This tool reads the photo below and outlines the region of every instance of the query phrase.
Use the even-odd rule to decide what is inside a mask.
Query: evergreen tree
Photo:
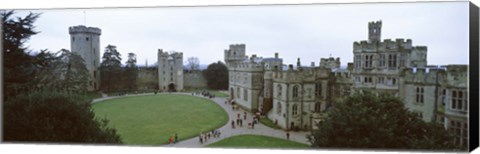
[[[22,92],[27,92],[34,87],[30,81],[34,80],[36,71],[33,56],[29,55],[30,51],[23,45],[33,35],[37,34],[39,32],[34,30],[35,26],[33,24],[39,16],[40,14],[29,13],[26,17],[15,17],[13,16],[15,12],[13,11],[2,11],[1,16],[2,27],[3,33],[2,32],[3,54],[3,69],[4,89],[5,100]]]
[[[102,89],[107,91],[118,90],[118,83],[120,83],[121,79],[120,79],[122,71],[121,64],[121,56],[114,45],[108,45],[105,49],[105,51],[102,57],[102,62],[100,67],[101,77],[101,85]]]
[[[130,90],[138,89],[137,88],[136,82],[137,80],[138,72],[138,68],[136,64],[137,62],[136,55],[133,53],[128,53],[128,59],[126,63],[124,75],[124,83],[126,84],[126,88]]]

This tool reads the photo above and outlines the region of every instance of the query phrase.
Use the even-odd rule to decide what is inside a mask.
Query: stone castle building
[[[183,85],[184,81],[183,74],[184,73],[183,66],[183,53],[179,52],[170,52],[172,53],[165,52],[161,49],[159,49],[158,52],[158,79],[159,89],[162,91],[179,91],[184,89]]]
[[[88,27],[81,25],[77,26],[69,27],[70,41],[70,51],[77,53],[84,59],[86,67],[89,72],[91,80],[88,84],[88,91],[98,90],[100,86],[100,74],[99,69],[100,63],[100,41],[101,29],[94,27]]]
[[[468,144],[468,78],[467,65],[432,66],[427,64],[427,46],[412,46],[412,39],[387,39],[381,40],[381,33],[382,21],[368,23],[368,40],[353,43],[353,63],[348,63],[346,68],[341,68],[340,59],[331,57],[320,59],[319,67],[312,62],[310,66],[302,66],[299,58],[296,65],[284,65],[277,52],[273,58],[262,58],[255,55],[247,56],[244,44],[230,45],[229,49],[224,51],[226,64],[229,70],[229,88],[230,98],[243,108],[254,112],[259,111],[283,129],[316,129],[314,123],[321,122],[325,111],[334,103],[345,96],[364,90],[370,90],[378,94],[389,93],[399,97],[404,101],[406,108],[415,113],[423,120],[428,122],[435,121],[443,124],[449,130],[455,134],[455,143],[464,146]]]

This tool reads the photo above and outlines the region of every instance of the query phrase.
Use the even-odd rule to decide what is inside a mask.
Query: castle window
[[[454,144],[461,146],[465,146],[465,148],[468,144],[468,124],[465,122],[458,121],[454,120],[450,120],[449,126],[449,130],[454,136]]]
[[[241,88],[237,87],[237,98],[240,99],[240,89]]]
[[[354,61],[355,65],[355,69],[356,67],[357,69],[361,67],[361,56],[359,55],[355,55]]]
[[[374,66],[372,66],[373,62],[373,55],[366,55],[365,58],[365,68],[370,68]]]
[[[389,56],[388,63],[388,67],[391,68],[397,67],[397,55],[393,54],[390,54]]]
[[[298,108],[297,104],[293,104],[295,105],[292,105],[292,115],[294,115],[294,116],[298,114]]]
[[[422,87],[416,87],[416,103],[420,103],[423,104],[424,102],[424,88]]]
[[[86,41],[89,41],[89,39],[90,38],[86,37]]]
[[[247,101],[248,101],[248,90],[246,89],[244,89],[244,100]]]
[[[316,83],[315,86],[315,96],[317,97],[321,97],[322,95],[322,84],[320,83]]]
[[[277,114],[281,114],[282,108],[281,110],[282,107],[280,102],[278,102],[277,105]]]
[[[382,84],[384,84],[384,77],[378,77],[378,79],[377,83]]]
[[[386,55],[382,54],[380,56],[380,67],[385,67],[385,56]]]
[[[399,66],[401,67],[405,66],[406,60],[406,55],[404,54],[400,54],[400,59]]]
[[[282,95],[282,87],[279,83],[277,86],[277,93],[278,97],[281,97]]]
[[[94,78],[96,78],[96,71],[93,71]]]
[[[293,88],[293,93],[292,91],[293,95],[293,98],[297,98],[298,96],[298,87],[296,84]]]
[[[315,105],[314,112],[318,112],[316,113],[320,112],[321,108],[321,104],[322,103],[319,102],[315,103]]]
[[[75,41],[75,37],[72,37],[72,42]]]

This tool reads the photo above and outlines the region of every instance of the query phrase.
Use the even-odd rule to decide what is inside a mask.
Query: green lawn
[[[281,129],[281,127],[277,125],[274,124],[274,122],[267,118],[260,118],[259,122],[260,120],[260,124],[261,123],[269,127],[276,129]]]
[[[165,144],[168,140],[169,136],[174,135],[176,131],[180,140],[190,138],[196,136],[201,132],[209,131],[213,129],[218,128],[226,124],[228,120],[227,113],[219,106],[210,100],[193,96],[173,94],[158,94],[160,95],[143,96],[127,97],[108,100],[94,104],[93,107],[97,117],[105,117],[110,120],[109,126],[116,128],[122,139],[125,144],[140,145],[152,145]]]
[[[306,148],[310,147],[308,145],[284,139],[276,138],[267,136],[253,135],[237,135],[239,136],[235,136],[227,138],[209,145],[206,147],[221,147],[242,148],[284,148],[288,149],[299,148]]]

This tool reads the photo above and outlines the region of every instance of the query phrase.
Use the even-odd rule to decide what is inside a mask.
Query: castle
[[[417,114],[420,119],[428,122],[435,121],[442,124],[455,135],[454,143],[463,146],[468,146],[468,65],[451,65],[443,66],[427,65],[427,46],[412,46],[412,39],[381,39],[381,33],[382,21],[368,22],[368,40],[353,43],[353,62],[347,64],[347,68],[341,68],[340,58],[321,58],[317,66],[313,61],[309,66],[301,64],[299,57],[296,64],[285,65],[277,52],[273,57],[264,58],[256,55],[247,56],[245,44],[232,44],[224,52],[224,59],[229,71],[229,86],[228,91],[231,99],[244,109],[254,112],[260,112],[277,125],[284,129],[312,130],[317,129],[315,123],[321,122],[330,106],[344,97],[363,90],[370,90],[377,94],[384,93],[390,93],[401,98],[409,110]],[[158,64],[155,69],[145,68],[140,68],[139,75],[140,88],[152,89],[152,83],[159,85],[155,88],[164,91],[180,91],[187,87],[206,87],[205,81],[200,72],[189,72],[183,70],[183,53],[175,52],[168,53],[158,49]],[[79,53],[86,62],[87,67],[93,79],[88,90],[97,90],[100,84],[98,71],[99,61],[99,43],[100,29],[82,26],[70,27],[71,43],[71,51]]]
[[[246,54],[245,44],[234,44],[224,51],[226,64],[229,70],[229,88],[230,98],[245,109],[254,112],[260,112],[283,129],[300,129],[307,130],[316,129],[315,123],[322,121],[325,111],[334,103],[345,96],[368,89],[378,94],[383,93],[389,93],[402,99],[409,110],[417,114],[419,118],[427,122],[434,121],[442,124],[455,135],[454,143],[463,146],[468,146],[468,78],[467,65],[451,65],[443,66],[427,65],[427,46],[412,46],[412,39],[381,40],[381,33],[382,21],[368,23],[368,40],[353,43],[353,63],[348,63],[346,68],[340,68],[340,59],[331,57],[320,59],[319,67],[312,62],[310,66],[302,65],[299,57],[296,65],[284,65],[276,52],[273,58],[264,58],[253,55],[249,58]]]

